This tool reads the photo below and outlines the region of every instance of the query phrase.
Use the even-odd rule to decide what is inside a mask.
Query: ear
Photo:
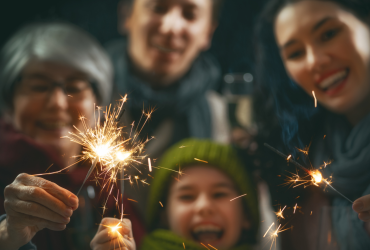
[[[129,25],[131,14],[132,14],[132,10],[134,3],[131,4],[133,5],[128,5],[130,4],[123,2],[125,1],[120,1],[118,4],[117,8],[118,26],[118,32],[122,35],[123,35],[127,34],[130,24]]]
[[[204,42],[203,49],[201,50],[205,51],[207,50],[211,47],[212,41],[212,39],[215,31],[218,26],[218,23],[213,21],[212,21],[210,28]]]

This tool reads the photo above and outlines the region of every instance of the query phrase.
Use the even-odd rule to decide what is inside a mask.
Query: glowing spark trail
[[[270,226],[266,232],[263,237],[265,237],[270,230],[271,228],[275,223],[273,222]]]
[[[293,214],[295,214],[297,207],[297,202],[295,206],[294,205],[294,210]]]
[[[317,99],[315,95],[315,93],[313,90],[312,92],[315,102],[315,109],[317,106]]]
[[[206,163],[209,163],[206,161],[195,158],[194,159],[194,160]]]
[[[247,195],[248,194],[245,194],[241,195],[230,200],[231,201],[235,200],[239,198]]]
[[[199,243],[202,245],[209,250],[210,250],[207,246],[202,243]]]
[[[148,160],[149,171],[152,172],[152,170],[151,161],[149,157]]]
[[[298,167],[304,171],[313,178],[312,179],[313,184],[317,185],[319,183],[323,182],[328,186],[334,191],[353,204],[353,201],[352,201],[337,190],[331,185],[329,181],[323,178],[321,172],[318,170],[311,171],[309,170],[305,167],[291,158],[288,161]],[[268,148],[277,154],[286,159],[289,157],[278,150],[266,143],[264,143],[264,146]]]
[[[207,245],[216,250],[218,250],[218,249],[209,244]]]

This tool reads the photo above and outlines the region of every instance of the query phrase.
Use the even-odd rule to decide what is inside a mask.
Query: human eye
[[[50,83],[43,79],[39,79],[35,78],[33,79],[29,79],[27,83],[27,85],[30,91],[38,93],[43,93],[49,91],[50,87]]]
[[[326,41],[330,40],[334,37],[339,33],[341,29],[339,28],[334,28],[336,29],[332,29],[326,30],[326,31],[322,33],[321,38],[322,41]]]
[[[168,5],[164,3],[158,2],[154,2],[149,5],[149,9],[154,13],[159,14],[165,14],[168,10]]]
[[[69,94],[76,94],[80,93],[89,87],[89,84],[87,80],[79,79],[72,79],[70,80],[69,80],[65,87],[66,92]]]
[[[212,198],[219,199],[224,198],[229,196],[230,195],[229,192],[225,191],[216,191],[218,192],[214,192],[212,196],[214,197]]]
[[[287,58],[291,60],[297,59],[303,55],[303,51],[299,50],[295,51],[294,51],[287,54]]]
[[[191,201],[195,199],[195,195],[191,194],[182,194],[178,196],[178,199],[185,202]]]
[[[183,15],[185,19],[190,20],[192,20],[196,19],[196,10],[195,12],[194,8],[185,8],[183,11]]]

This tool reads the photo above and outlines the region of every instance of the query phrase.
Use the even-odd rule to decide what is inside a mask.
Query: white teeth
[[[156,48],[162,51],[163,52],[169,53],[174,52],[176,52],[176,50],[167,48],[157,45],[156,44]]]
[[[196,227],[193,230],[194,233],[209,232],[219,233],[223,230],[220,227],[212,225],[200,225]]]
[[[345,77],[348,73],[347,69],[342,71],[338,72],[325,79],[321,82],[320,81],[319,87],[323,89],[327,89],[328,88],[339,80],[340,80]]]

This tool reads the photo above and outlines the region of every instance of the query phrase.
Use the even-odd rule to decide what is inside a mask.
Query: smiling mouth
[[[349,69],[345,69],[343,70],[338,72],[328,77],[319,83],[318,86],[321,90],[326,91],[336,88],[342,81],[348,77],[349,73]]]
[[[191,234],[194,240],[196,241],[205,243],[212,242],[216,241],[222,238],[224,232],[220,227],[212,225],[201,225],[196,227],[192,230]]]
[[[160,51],[166,53],[174,53],[179,52],[179,49],[174,49],[166,47],[161,46],[156,44],[154,44],[154,47],[158,49]]]

